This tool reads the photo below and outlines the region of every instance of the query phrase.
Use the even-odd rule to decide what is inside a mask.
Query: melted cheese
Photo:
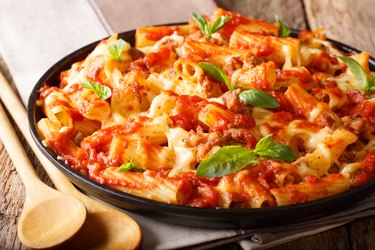
[[[297,166],[297,171],[301,177],[302,177],[306,176],[306,172],[308,174],[312,174],[316,176],[320,177],[326,174],[333,163],[333,159],[330,150],[325,143],[320,143],[313,152],[305,155],[294,162],[292,164]],[[310,169],[311,171],[307,170]]]
[[[282,52],[284,53],[285,57],[285,62],[282,69],[284,70],[293,67],[292,60],[292,51],[290,46],[284,45],[282,47]]]
[[[307,118],[309,122],[313,122],[319,117],[323,110],[323,108],[321,104],[322,103],[318,103],[310,112]]]
[[[345,164],[342,168],[340,172],[341,173],[353,174],[358,169],[361,167],[362,163],[356,162],[358,163],[353,163]]]
[[[177,32],[174,32],[172,35],[168,36],[166,36],[161,39],[152,46],[143,47],[141,48],[137,48],[140,50],[144,53],[147,54],[153,52],[157,52],[161,46],[165,45],[168,41],[172,41],[177,49],[177,51],[176,51],[179,57],[183,56],[179,54],[182,52],[181,51],[180,47],[181,48],[185,40],[185,38],[184,37],[177,34]]]
[[[348,70],[346,72],[341,74],[337,77],[333,77],[326,79],[329,81],[334,81],[343,93],[347,93],[348,91],[352,89],[356,89],[360,91],[363,95],[364,91],[364,87],[361,83],[356,80],[352,73]]]
[[[175,159],[174,167],[169,174],[169,176],[173,176],[181,174],[181,173],[190,171],[194,169],[194,165],[196,161],[196,156],[194,148],[190,148],[186,147],[185,142],[190,136],[189,132],[188,132],[181,128],[172,128],[167,131],[168,144],[171,149],[174,150],[176,158]]]
[[[332,131],[329,127],[325,127],[319,130],[316,129],[316,128],[304,126],[304,123],[300,120],[296,120],[287,125],[289,126],[284,128],[289,139],[293,138],[294,137],[298,137],[303,139],[305,148],[308,152],[316,148],[319,143],[323,143],[324,142],[332,135]]]

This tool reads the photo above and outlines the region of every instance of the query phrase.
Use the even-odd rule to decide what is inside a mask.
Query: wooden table
[[[216,0],[217,4],[226,9],[253,17],[273,21],[276,13],[285,22],[295,28],[304,28],[313,29],[325,27],[330,38],[338,40],[370,53],[370,55],[375,56],[375,0],[359,0],[355,1],[347,0],[275,0],[271,1],[263,0]],[[17,237],[17,222],[22,210],[25,194],[23,186],[2,144],[0,142],[0,188],[1,192],[0,201],[0,249],[25,249]],[[293,241],[271,249],[375,249],[375,217],[370,217],[357,220],[343,226],[312,236]],[[29,154],[41,179],[51,186],[51,183],[28,146],[24,143],[25,147]],[[0,59],[0,68],[6,75],[11,82],[11,77],[7,71],[4,62]],[[234,243],[222,247],[219,249],[241,249],[238,245]]]

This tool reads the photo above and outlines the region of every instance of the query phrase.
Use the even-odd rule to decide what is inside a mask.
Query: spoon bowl
[[[97,211],[99,212],[88,213],[87,219],[82,229],[74,239],[66,245],[66,249],[108,249],[109,247],[112,249],[122,249],[127,250],[140,248],[141,242],[138,237],[139,233],[139,227],[131,218],[126,216],[122,213],[117,211]],[[133,235],[135,237],[129,237],[129,235]]]
[[[62,195],[57,195],[56,197],[48,199],[39,203],[35,204],[31,201],[26,203],[18,225],[18,235],[21,241],[28,246],[35,249],[57,247],[68,241],[79,232],[85,220],[85,208],[81,202],[72,196]]]

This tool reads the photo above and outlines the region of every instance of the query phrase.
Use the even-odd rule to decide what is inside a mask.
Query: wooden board
[[[304,0],[304,4],[306,9],[306,15],[311,29],[314,29],[322,27],[326,28],[327,36],[333,39],[341,41],[347,44],[370,53],[370,55],[375,56],[375,0],[359,0],[355,1],[349,0],[341,0],[337,1],[333,0]]]

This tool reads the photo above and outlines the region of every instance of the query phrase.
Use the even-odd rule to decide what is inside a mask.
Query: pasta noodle
[[[53,150],[60,159],[77,171],[102,184],[127,193],[160,202],[197,207],[238,208],[253,208],[279,206],[302,203],[341,193],[375,179],[375,92],[370,79],[375,75],[369,70],[369,53],[351,54],[342,52],[332,45],[321,31],[301,31],[297,37],[279,37],[280,25],[217,9],[212,16],[193,20],[184,25],[140,27],[135,32],[135,47],[114,35],[100,42],[84,60],[72,64],[71,68],[61,73],[59,87],[46,85],[41,88],[38,102],[45,116],[38,121],[37,126],[45,146]],[[369,87],[360,80],[367,77]],[[357,72],[362,72],[361,79],[356,76]]]

